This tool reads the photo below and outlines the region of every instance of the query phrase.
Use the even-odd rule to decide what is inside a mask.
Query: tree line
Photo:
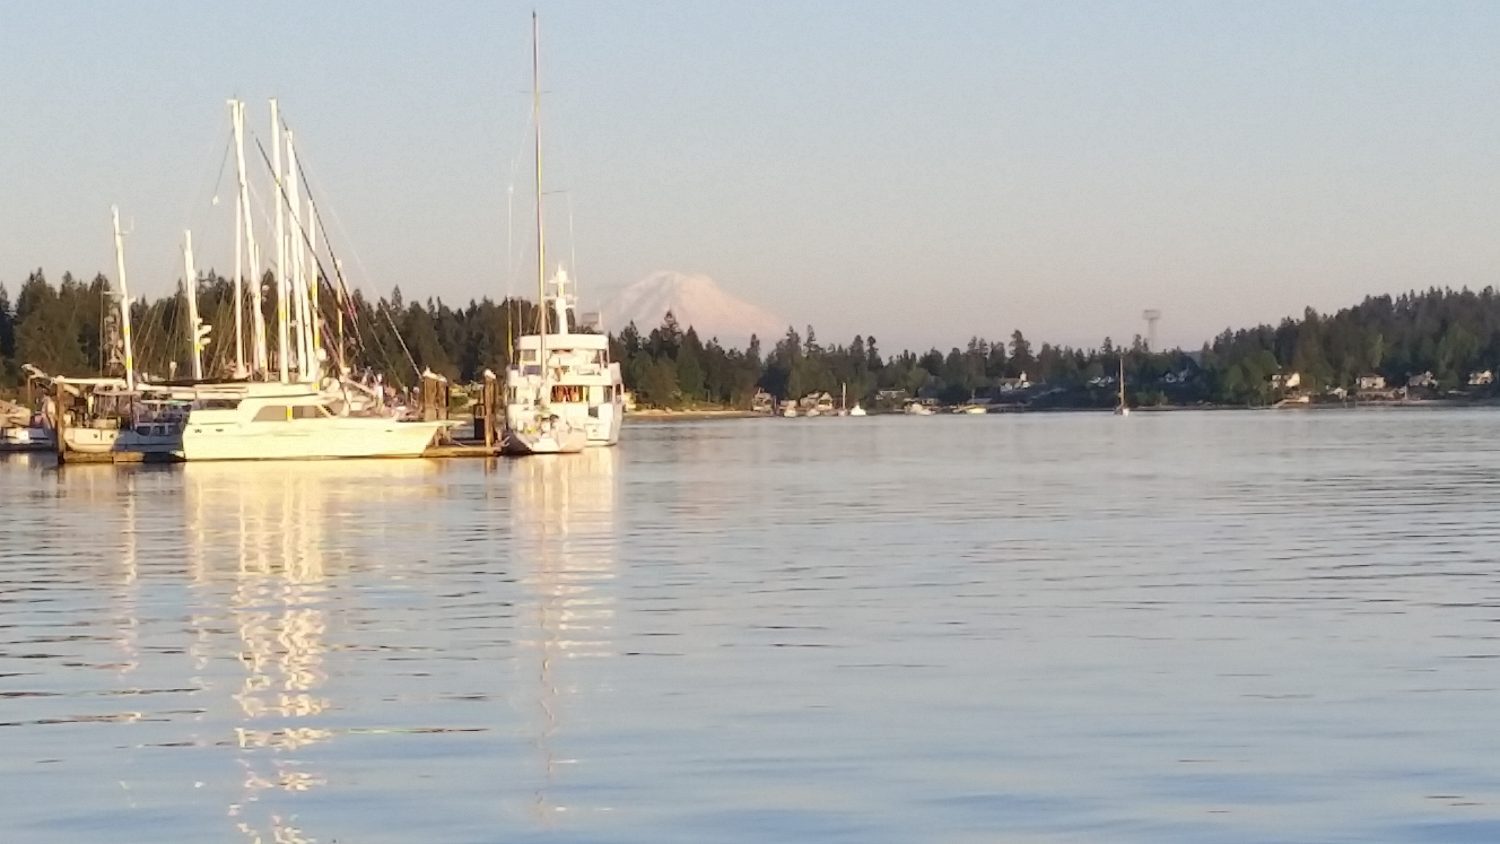
[[[952,403],[978,398],[1073,406],[1108,405],[1116,395],[1115,375],[1123,364],[1133,404],[1258,404],[1274,399],[1272,375],[1296,371],[1310,393],[1353,387],[1361,375],[1380,375],[1397,384],[1416,373],[1431,372],[1441,389],[1462,388],[1473,371],[1500,369],[1500,292],[1433,288],[1396,295],[1373,296],[1330,315],[1310,308],[1277,324],[1226,330],[1195,351],[1150,349],[1139,335],[1120,345],[1108,337],[1093,349],[1033,342],[1016,329],[1006,341],[972,337],[961,347],[884,355],[875,337],[862,334],[845,343],[822,344],[811,325],[801,333],[791,327],[767,348],[754,336],[745,348],[729,348],[668,316],[646,333],[632,323],[611,336],[611,349],[641,404],[665,407],[747,407],[759,390],[781,400],[846,389],[850,401],[872,402],[882,395],[924,397]],[[358,292],[340,298],[325,287],[319,302],[327,348],[341,342],[352,370],[378,372],[398,387],[412,384],[427,369],[459,383],[475,381],[508,365],[513,338],[529,331],[537,314],[533,303],[522,299],[476,300],[455,308],[438,299],[406,302],[399,288],[374,300]],[[14,300],[0,283],[0,385],[15,386],[23,361],[52,374],[84,376],[116,373],[119,328],[108,279],[100,274],[86,282],[67,274],[54,286],[39,269],[25,280]],[[130,304],[137,369],[162,379],[185,368],[188,332],[186,302],[181,294]],[[201,318],[214,327],[205,370],[226,373],[233,358],[233,281],[210,271],[194,285]],[[262,278],[264,318],[275,325],[274,278]]]

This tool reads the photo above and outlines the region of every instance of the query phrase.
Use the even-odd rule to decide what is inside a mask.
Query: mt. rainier
[[[756,335],[767,348],[784,334],[788,324],[774,314],[725,292],[709,276],[671,271],[658,271],[624,288],[603,306],[602,317],[608,330],[616,335],[632,321],[643,336],[659,326],[669,310],[684,332],[691,326],[705,343],[716,337],[725,348],[745,348],[752,334]]]

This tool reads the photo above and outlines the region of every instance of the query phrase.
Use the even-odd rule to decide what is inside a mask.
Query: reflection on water
[[[518,709],[525,710],[522,699],[533,698],[534,741],[543,774],[534,792],[533,815],[543,826],[551,826],[554,814],[576,809],[557,799],[554,788],[562,768],[579,763],[559,749],[558,734],[568,710],[565,698],[579,688],[568,673],[567,663],[575,658],[610,657],[614,596],[606,587],[614,575],[615,466],[619,453],[613,449],[590,449],[582,454],[542,457],[519,462],[512,473],[511,533],[513,551],[532,612],[523,613],[521,638],[530,646],[518,664]]]
[[[380,462],[49,469],[46,460],[0,460],[0,777],[28,787],[0,789],[0,840],[385,841],[1340,841],[1500,841],[1500,741],[1485,727],[1500,692],[1498,413],[1165,414],[742,422],[637,426],[620,449],[518,461]]]

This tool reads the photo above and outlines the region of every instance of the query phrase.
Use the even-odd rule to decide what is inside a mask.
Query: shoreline
[[[718,409],[692,410],[639,409],[625,412],[624,420],[627,424],[633,421],[648,423],[671,421],[694,421],[723,419],[774,418],[769,415],[746,410]]]
[[[1279,406],[1256,406],[1215,404],[1136,406],[1131,408],[1132,413],[1160,413],[1238,411],[1352,411],[1362,409],[1455,409],[1500,406],[1500,399],[1467,400],[1463,399],[1418,399],[1414,400],[1369,401],[1343,403],[1290,404]],[[624,422],[653,423],[680,421],[700,421],[754,419],[781,420],[782,416],[745,410],[717,409],[675,410],[657,409],[645,409],[627,412]],[[1112,413],[1114,408],[1071,407],[1027,408],[1009,407],[993,410],[984,415],[1013,415],[1070,413],[1091,414]],[[907,416],[899,411],[872,412],[866,417]],[[933,416],[962,415],[940,410]],[[829,415],[830,419],[845,418]]]

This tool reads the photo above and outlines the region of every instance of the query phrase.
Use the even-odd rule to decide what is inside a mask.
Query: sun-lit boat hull
[[[182,436],[181,457],[189,461],[228,460],[277,460],[375,458],[412,458],[422,456],[446,422],[405,422],[379,417],[333,417],[290,421],[286,423],[196,424],[190,421]]]
[[[590,445],[587,433],[574,429],[563,432],[531,433],[511,431],[507,436],[503,446],[505,453],[518,456],[550,454],[579,453]]]

